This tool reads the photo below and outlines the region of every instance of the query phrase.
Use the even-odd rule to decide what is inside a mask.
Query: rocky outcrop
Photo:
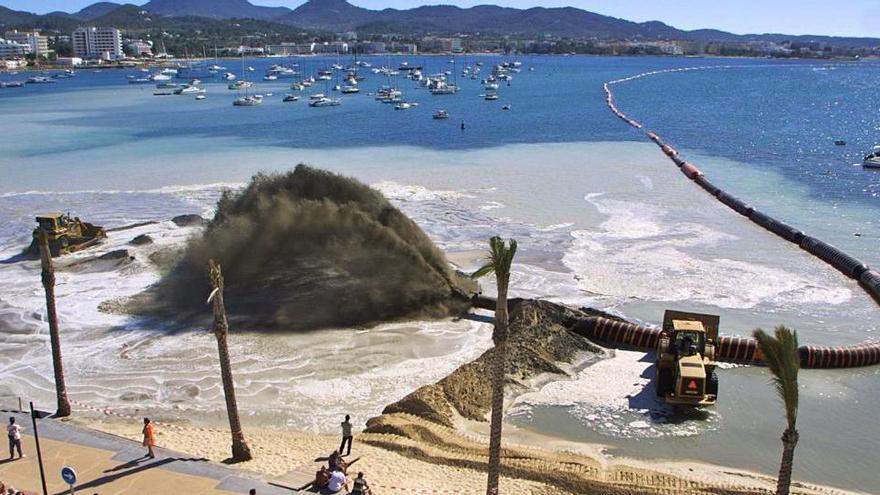
[[[153,238],[147,234],[141,234],[132,239],[128,244],[135,246],[139,246],[153,244]]]
[[[186,214],[174,217],[171,221],[179,227],[197,226],[201,226],[207,224],[207,220],[200,216],[195,214]]]

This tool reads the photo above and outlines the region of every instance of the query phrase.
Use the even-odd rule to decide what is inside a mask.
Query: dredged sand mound
[[[415,223],[389,203],[380,193],[355,180],[302,165],[285,174],[256,175],[245,189],[239,192],[226,191],[218,202],[216,213],[202,234],[190,239],[182,258],[154,287],[132,301],[129,309],[138,314],[184,319],[210,316],[204,301],[210,290],[207,274],[208,260],[213,259],[222,264],[226,282],[226,306],[231,321],[253,328],[279,328],[295,330],[362,325],[403,318],[446,316],[459,313],[469,306],[467,282],[452,271],[442,253]]]

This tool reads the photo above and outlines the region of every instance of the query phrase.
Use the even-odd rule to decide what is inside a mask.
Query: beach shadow
[[[40,258],[38,255],[25,251],[22,252],[12,256],[3,260],[0,260],[0,264],[12,264],[24,261],[36,260]]]
[[[663,424],[679,425],[691,421],[704,421],[709,418],[710,412],[705,409],[684,406],[678,407],[667,404],[664,400],[656,395],[655,384],[657,370],[655,362],[644,370],[640,377],[648,380],[647,384],[636,394],[628,397],[628,403],[631,410],[648,410],[651,422]],[[651,352],[645,355],[640,361],[655,361],[655,353]]]
[[[157,468],[181,460],[187,460],[189,459],[165,458],[147,464],[143,464],[123,472],[107,475],[79,485],[74,488],[78,491],[90,489],[110,483],[125,477],[137,474],[147,470]],[[54,495],[68,495],[71,491],[66,489]]]
[[[105,474],[132,468],[138,466],[142,462],[143,462],[150,458],[146,455],[138,458],[116,466],[107,470],[103,471]]]

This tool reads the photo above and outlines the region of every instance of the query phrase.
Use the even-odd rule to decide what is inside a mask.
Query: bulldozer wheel
[[[718,392],[719,380],[715,369],[714,369],[708,373],[707,380],[707,386],[706,393],[717,397]]]
[[[656,388],[656,395],[659,397],[664,397],[667,393],[672,391],[673,379],[672,370],[669,368],[658,368]]]

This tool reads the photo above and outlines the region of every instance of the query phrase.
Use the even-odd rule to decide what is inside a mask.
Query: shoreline
[[[609,493],[667,493],[671,487],[681,494],[723,493],[734,494],[774,493],[775,478],[760,473],[706,463],[675,460],[644,460],[603,455],[604,445],[569,442],[526,431],[505,423],[503,490],[535,495],[577,495],[585,484],[605,487]],[[397,424],[417,427],[436,435],[444,434],[442,446],[389,433],[360,433],[355,436],[351,459],[357,459],[349,474],[363,472],[371,485],[383,493],[409,493],[427,490],[459,494],[479,494],[484,490],[486,453],[488,449],[487,424],[463,421],[450,429],[407,415],[398,415]],[[337,447],[339,436],[262,428],[244,428],[245,437],[255,454],[255,459],[232,467],[294,489],[302,487],[324,462],[318,460]],[[229,455],[229,432],[224,428],[200,428],[174,423],[157,428],[158,446],[222,463]],[[63,420],[79,426],[139,442],[141,438],[140,426],[136,420],[78,411],[76,416]],[[791,493],[807,495],[858,493],[825,486],[795,482]],[[572,476],[568,482],[558,482]]]

